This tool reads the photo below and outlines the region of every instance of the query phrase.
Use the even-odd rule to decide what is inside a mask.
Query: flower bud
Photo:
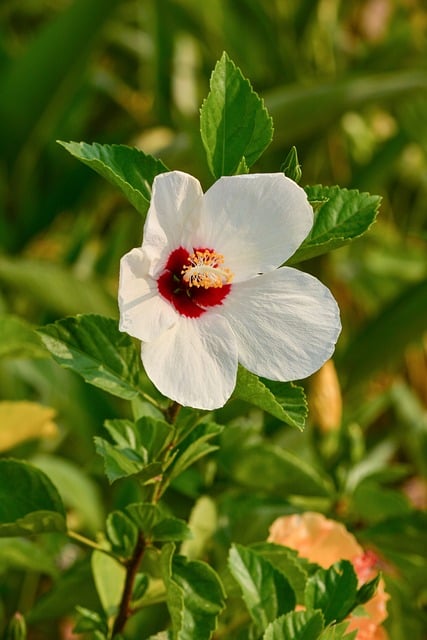
[[[311,376],[308,401],[309,403],[310,413],[313,423],[324,433],[335,431],[340,428],[342,416],[342,400],[341,391],[335,367],[332,360],[328,360],[316,373]]]

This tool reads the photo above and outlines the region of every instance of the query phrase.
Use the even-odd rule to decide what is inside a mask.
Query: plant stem
[[[67,536],[79,542],[84,545],[95,549],[104,552],[109,553],[101,545],[90,539],[72,530],[67,530]]]
[[[178,403],[174,401],[167,409],[165,413],[165,416],[172,426],[175,422],[177,418],[179,412],[182,406]]]
[[[126,569],[126,578],[118,613],[114,623],[112,637],[117,634],[122,632],[129,616],[131,613],[130,606],[135,578],[146,547],[145,539],[142,533],[138,536],[138,538],[132,555],[125,565]]]

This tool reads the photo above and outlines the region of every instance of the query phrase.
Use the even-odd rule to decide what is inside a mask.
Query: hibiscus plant
[[[197,178],[175,169],[139,149],[125,146],[61,142],[67,151],[119,188],[142,217],[134,245],[121,260],[118,289],[119,321],[102,315],[80,314],[40,327],[37,338],[55,361],[118,400],[123,417],[106,420],[104,435],[95,437],[95,446],[113,492],[122,493],[95,539],[75,529],[55,485],[38,467],[13,459],[0,460],[1,536],[67,535],[77,549],[88,548],[92,557],[86,580],[95,583],[96,600],[77,587],[77,637],[111,640],[142,638],[133,631],[134,620],[154,611],[144,639],[206,640],[210,639],[327,640],[386,637],[380,625],[386,616],[384,587],[378,572],[378,559],[341,530],[328,562],[310,551],[328,530],[326,550],[335,544],[334,525],[318,514],[307,520],[281,520],[267,530],[283,509],[283,496],[289,497],[285,513],[326,511],[337,501],[336,488],[323,470],[291,453],[277,441],[267,444],[259,435],[262,415],[301,438],[307,414],[304,386],[299,382],[329,363],[341,330],[339,308],[330,290],[308,271],[312,261],[363,234],[374,222],[381,198],[337,187],[300,186],[301,170],[295,147],[275,173],[249,173],[273,138],[273,123],[263,101],[225,53],[212,72],[210,92],[201,109],[199,128],[213,182],[203,190]],[[25,621],[18,615],[9,625],[10,638],[25,638]],[[176,493],[186,496],[187,509],[174,509]],[[232,490],[221,496],[221,478],[232,478]],[[370,614],[380,595],[381,613]],[[227,517],[221,515],[221,502],[228,502]],[[245,521],[247,529],[236,531],[235,523]],[[260,513],[252,510],[259,497]],[[245,516],[233,520],[233,511]],[[203,477],[204,496],[198,489]],[[261,501],[263,491],[270,502]]]

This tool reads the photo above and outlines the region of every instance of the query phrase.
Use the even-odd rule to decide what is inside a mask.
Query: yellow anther
[[[189,264],[184,266],[182,270],[183,280],[190,286],[209,288],[219,288],[226,284],[230,283],[233,277],[232,273],[229,269],[220,267],[224,262],[224,257],[220,254],[212,250],[206,249],[196,251],[188,257]]]

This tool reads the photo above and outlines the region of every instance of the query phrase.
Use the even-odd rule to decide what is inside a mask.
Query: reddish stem
[[[126,576],[124,588],[119,608],[118,614],[114,623],[113,630],[113,638],[114,635],[122,632],[127,621],[131,613],[130,605],[134,584],[138,569],[146,548],[146,544],[144,536],[141,533],[138,538],[132,555],[126,564]]]

